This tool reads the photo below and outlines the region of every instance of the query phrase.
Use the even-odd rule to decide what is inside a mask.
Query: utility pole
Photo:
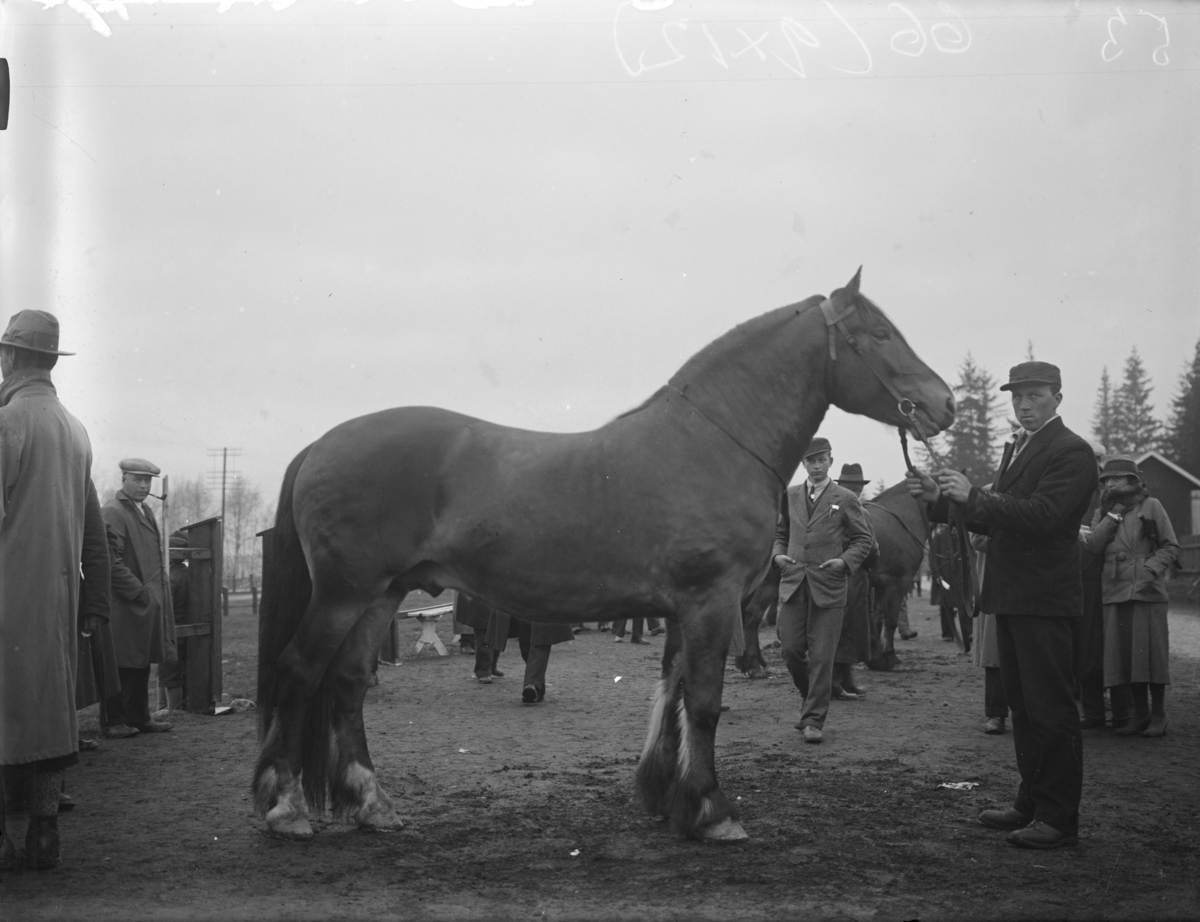
[[[221,493],[221,519],[224,524],[226,509],[226,496],[227,482],[231,476],[235,478],[240,475],[240,471],[236,469],[230,470],[230,464],[231,458],[235,465],[242,452],[240,448],[221,447],[206,450],[208,457],[212,460],[214,469],[208,472],[208,487],[215,488],[219,478]],[[216,459],[221,458],[221,466],[220,471],[215,470]]]

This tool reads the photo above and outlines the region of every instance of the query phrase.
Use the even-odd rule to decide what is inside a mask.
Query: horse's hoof
[[[308,818],[301,816],[285,820],[267,821],[268,831],[273,835],[280,838],[291,840],[307,840],[313,838],[314,833]]]
[[[747,840],[749,837],[740,823],[734,820],[727,818],[708,827],[700,835],[705,841],[720,842],[737,842]]]
[[[868,660],[865,664],[868,669],[875,671],[891,671],[893,667],[892,662],[885,657],[879,657]]]

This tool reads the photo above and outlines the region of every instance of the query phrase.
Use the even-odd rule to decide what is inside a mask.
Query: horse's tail
[[[284,477],[271,539],[269,572],[264,573],[263,588],[259,617],[258,674],[257,706],[260,742],[264,740],[270,729],[278,702],[278,659],[294,635],[310,601],[312,585],[295,522],[293,508],[293,487],[298,472],[312,445],[302,450],[289,465]]]

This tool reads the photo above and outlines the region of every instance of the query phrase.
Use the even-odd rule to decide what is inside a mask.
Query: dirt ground
[[[918,638],[900,644],[903,671],[861,674],[868,695],[859,702],[833,702],[823,745],[805,745],[794,727],[800,703],[773,648],[766,653],[775,678],[753,682],[728,669],[717,756],[721,785],[740,805],[750,841],[727,847],[680,841],[641,810],[632,785],[663,645],[614,644],[609,633],[591,631],[553,649],[546,702],[529,707],[519,702],[521,670],[515,643],[500,661],[508,675],[487,687],[473,681],[470,656],[411,652],[417,629],[405,621],[406,652],[399,667],[384,666],[365,704],[368,733],[380,777],[399,802],[408,827],[394,834],[368,834],[324,824],[310,843],[276,841],[251,812],[247,786],[257,749],[254,712],[215,717],[182,714],[169,734],[106,742],[68,773],[68,789],[79,805],[60,819],[64,858],[57,871],[8,873],[0,883],[0,919],[489,919],[1200,919],[1200,796],[1200,610],[1173,611],[1173,684],[1168,695],[1170,730],[1164,739],[1119,738],[1104,730],[1085,733],[1086,770],[1080,847],[1047,853],[1016,849],[974,820],[979,808],[1009,803],[1017,783],[1011,737],[982,734],[982,673],[940,637],[934,612],[915,598],[909,605]],[[225,692],[253,698],[255,621],[244,604],[225,619]],[[957,780],[980,783],[970,793],[938,787]],[[22,837],[25,817],[16,817],[11,832]]]

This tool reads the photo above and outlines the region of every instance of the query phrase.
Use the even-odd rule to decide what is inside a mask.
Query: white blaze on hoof
[[[283,782],[275,806],[267,812],[265,817],[270,833],[281,837],[292,839],[307,839],[313,837],[313,830],[309,821],[307,806],[298,777]]]
[[[705,841],[725,842],[735,842],[747,840],[749,837],[740,823],[731,819],[727,818],[707,828],[700,834]]]
[[[357,791],[359,806],[351,815],[351,820],[361,828],[376,831],[396,831],[403,828],[403,823],[396,812],[390,798],[378,783],[375,773],[358,763],[354,763],[347,768],[345,782],[348,787]]]
[[[274,835],[282,838],[296,840],[305,840],[313,838],[313,830],[307,816],[296,816],[286,819],[273,820],[270,813],[267,817],[268,830]]]

